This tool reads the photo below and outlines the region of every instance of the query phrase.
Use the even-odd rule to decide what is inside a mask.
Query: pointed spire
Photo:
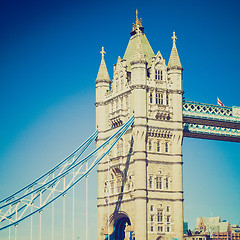
[[[102,47],[102,51],[100,52],[102,56],[101,62],[98,73],[96,81],[103,80],[109,82],[111,82],[111,80],[110,80],[106,65],[105,61],[104,56],[106,53],[104,50],[104,47]]]
[[[175,32],[173,32],[173,36],[172,37],[173,41],[173,45],[171,53],[168,64],[168,68],[178,68],[182,69],[182,67],[178,53],[176,46],[176,41],[177,37],[175,36]]]

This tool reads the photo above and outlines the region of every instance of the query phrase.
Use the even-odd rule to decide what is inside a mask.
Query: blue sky
[[[105,58],[109,73],[112,78],[113,66],[119,56],[123,57],[130,35],[132,22],[135,22],[135,10],[139,9],[139,15],[143,20],[146,35],[155,53],[159,50],[168,63],[172,44],[172,32],[176,31],[178,51],[183,68],[183,86],[186,100],[216,104],[217,95],[226,106],[240,106],[239,90],[240,86],[240,37],[239,28],[240,24],[239,1],[186,1],[122,1],[117,3],[113,1],[68,1],[62,0],[54,1],[10,1],[1,1],[0,18],[0,81],[1,85],[0,104],[1,108],[0,129],[0,174],[1,178],[0,191],[0,198],[5,197],[36,178],[66,156],[95,130],[95,82],[101,58],[100,51],[103,45],[107,53]],[[232,224],[238,224],[240,220],[240,193],[239,189],[240,179],[239,169],[240,161],[239,144],[195,139],[184,139],[183,147],[184,191],[184,210],[185,220],[190,222],[190,227],[194,226],[196,217],[202,216],[218,216],[230,220]],[[95,199],[97,193],[96,172],[92,177],[90,196]],[[93,216],[97,216],[96,201],[92,201]]]

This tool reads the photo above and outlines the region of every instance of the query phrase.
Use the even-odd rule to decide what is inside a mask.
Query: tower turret
[[[172,50],[170,56],[168,64],[168,74],[170,79],[173,83],[174,87],[177,89],[182,90],[182,70],[183,70],[178,53],[176,45],[176,41],[177,37],[175,36],[175,32],[173,32],[173,37],[172,35],[173,43]]]
[[[182,72],[183,68],[182,67],[178,53],[176,45],[176,41],[177,37],[176,36],[174,31],[172,36],[173,42],[172,50],[170,56],[167,69],[168,69],[168,77],[170,81],[172,84],[172,89],[174,90],[172,95],[173,109],[174,114],[173,115],[173,119],[176,121],[182,121]]]
[[[107,93],[110,89],[111,80],[110,80],[105,61],[104,56],[104,54],[106,54],[103,47],[102,46],[102,51],[100,52],[102,56],[101,62],[96,80],[95,82],[96,86],[96,124],[99,130],[100,131],[104,131],[106,127],[105,125],[106,121],[106,111],[104,101],[105,103],[105,99],[106,91]]]

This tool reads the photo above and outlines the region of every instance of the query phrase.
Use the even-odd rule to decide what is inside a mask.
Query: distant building
[[[231,225],[232,233],[232,240],[240,240],[240,227],[237,225]]]
[[[195,233],[204,234],[209,234],[210,238],[214,240],[240,240],[240,230],[239,226],[235,225],[231,226],[229,221],[221,221],[220,217],[199,217],[201,218],[197,218],[196,223],[195,229]],[[202,239],[195,239],[198,240],[204,240]],[[196,240],[192,238],[191,240]]]
[[[185,234],[183,238],[185,240],[209,240],[211,239],[209,234],[208,233],[204,233],[194,232],[193,233],[189,230],[186,236]]]

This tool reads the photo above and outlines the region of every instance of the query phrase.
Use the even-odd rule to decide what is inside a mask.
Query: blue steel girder
[[[228,141],[235,142],[240,142],[240,107],[229,107],[199,103],[187,101],[183,103],[183,128],[185,137],[189,137],[209,139]]]

